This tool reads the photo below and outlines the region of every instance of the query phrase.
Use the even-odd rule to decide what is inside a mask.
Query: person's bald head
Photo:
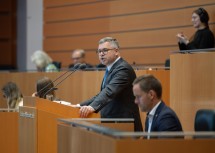
[[[74,65],[78,63],[85,63],[85,59],[84,61],[85,55],[85,51],[82,49],[77,49],[73,51],[72,54],[71,59],[72,57],[73,63]]]

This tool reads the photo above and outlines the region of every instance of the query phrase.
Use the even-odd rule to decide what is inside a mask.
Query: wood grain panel
[[[119,41],[121,48],[136,47],[149,47],[166,46],[177,45],[176,35],[177,33],[183,31],[190,38],[195,31],[196,30],[192,27],[183,27],[185,28],[166,29],[160,30],[146,31],[132,32],[128,32],[117,34],[119,33],[108,35],[115,37]],[[97,42],[103,37],[108,36],[103,34],[98,34],[100,35],[86,36],[69,37],[61,38],[54,38],[46,39],[44,42],[44,47],[45,51],[50,51],[71,50],[76,48],[93,49],[94,47],[94,51],[97,47]],[[210,26],[211,29],[215,29],[215,25],[214,24]],[[84,47],[79,47],[82,46]]]
[[[214,103],[215,96],[214,91],[215,93],[215,52],[210,53],[188,54],[175,54],[171,55],[171,72],[170,77],[171,75],[170,82],[170,98],[171,102],[170,105],[176,112],[179,116],[181,122],[185,131],[194,131],[194,122],[196,111],[199,109],[215,109],[215,101]]]
[[[4,153],[18,153],[18,134],[19,136],[18,129],[19,129],[18,124],[18,113],[16,112],[0,112],[0,122],[1,126],[0,135],[1,135],[0,140],[1,152]]]
[[[194,33],[194,29],[191,27],[187,27],[183,28],[167,29],[148,31],[142,31],[128,32],[112,34],[109,35],[105,34],[101,34],[89,36],[66,37],[60,38],[55,38],[45,39],[44,42],[44,51],[49,51],[72,50],[76,48],[90,49],[94,49],[94,51],[97,47],[98,41],[102,38],[107,36],[111,36],[115,38],[119,41],[121,48],[138,47],[151,47],[177,45],[176,36],[178,32],[184,31],[188,36]]]
[[[194,32],[195,32],[193,27],[184,27],[186,28],[181,28],[169,29],[149,31],[132,32],[128,32],[119,34],[116,34],[110,35],[118,39],[119,42],[122,49],[126,49],[131,48],[131,50],[133,50],[137,47],[142,49],[142,52],[137,52],[139,53],[135,56],[131,54],[127,52],[126,56],[130,58],[126,59],[130,62],[136,61],[140,64],[146,64],[146,62],[144,62],[140,63],[140,58],[144,58],[146,56],[141,56],[142,53],[142,55],[147,54],[149,58],[150,56],[155,57],[155,54],[148,54],[151,52],[146,52],[144,51],[151,50],[158,50],[158,48],[168,47],[165,54],[159,55],[159,51],[157,56],[160,57],[160,60],[153,63],[160,63],[162,60],[164,64],[165,59],[168,58],[168,52],[171,50],[178,50],[176,37],[174,36],[179,32],[183,32],[189,37],[191,37]],[[96,50],[97,46],[97,43],[100,38],[104,37],[106,35],[102,35],[99,39],[99,35],[94,35],[96,36],[82,36],[78,37],[58,38],[52,38],[45,40],[44,44],[45,48],[46,51],[58,61],[62,61],[64,63],[68,63],[69,60],[68,57],[61,60],[60,60],[61,58],[58,53],[58,55],[57,60],[54,56],[50,51],[55,50],[53,51],[68,50],[72,50],[76,48],[83,48],[86,50]],[[93,63],[94,64],[98,62],[94,60],[96,56],[94,52],[92,53],[87,53],[87,59],[85,60],[89,63]],[[215,30],[215,26],[214,24],[210,26],[212,30]],[[152,64],[153,58],[151,61],[150,59],[148,64]],[[64,57],[63,53],[62,56]],[[84,46],[82,47],[79,46]],[[163,56],[165,55],[166,57]]]
[[[166,0],[165,2],[161,1],[153,0],[149,1],[135,0],[135,2],[132,0],[118,0],[116,1],[103,1],[100,3],[90,3],[87,5],[80,5],[66,6],[66,3],[62,3],[67,7],[61,7],[49,9],[45,9],[44,12],[44,18],[46,22],[53,21],[57,21],[78,19],[91,18],[109,16],[120,15],[124,15],[132,13],[146,12],[153,11],[168,9],[172,9],[183,8],[188,6],[193,7],[201,5],[205,5],[209,4],[214,3],[214,0],[205,0],[207,1],[199,0],[193,1],[180,0],[182,1],[174,0]],[[62,4],[56,4],[57,5],[55,6],[60,5]]]
[[[191,15],[193,11],[193,7],[189,9],[183,10],[177,10],[161,12],[157,13],[137,14],[126,16],[121,16],[109,18],[101,18],[94,20],[86,20],[66,22],[61,22],[48,24],[44,24],[44,33],[45,37],[54,36],[65,36],[80,35],[84,35],[98,33],[109,33],[118,32],[144,30],[152,30],[155,28],[171,28],[183,26],[187,26],[191,25]],[[209,13],[210,11],[211,19],[210,17],[210,22],[215,22],[215,15],[214,17],[215,11],[215,4],[204,8],[207,9]],[[185,14],[190,14],[188,15],[183,15]],[[177,17],[177,20],[174,19]],[[67,27],[69,28],[64,28]]]
[[[92,51],[96,50],[98,40],[103,37],[110,36],[117,38],[123,50],[127,50],[123,56],[128,61],[132,64],[135,60],[137,64],[156,65],[160,65],[164,63],[165,59],[169,57],[169,50],[178,50],[176,37],[174,36],[179,32],[184,32],[189,38],[196,30],[192,27],[191,20],[191,15],[193,10],[199,7],[203,7],[208,11],[211,18],[211,28],[215,33],[215,8],[214,10],[215,0],[195,0],[188,1],[184,0],[180,1],[174,0],[168,0],[164,2],[155,0],[147,1],[138,0],[134,1],[130,0],[102,1],[79,1],[81,2],[71,0],[59,2],[55,1],[51,5],[51,1],[45,0],[46,6],[44,13],[45,24],[44,25],[44,50],[48,52],[55,60],[62,61],[63,67],[67,66],[71,61],[68,53],[77,48],[84,48],[87,52],[87,57],[86,61],[93,64],[97,64],[98,62],[96,55]],[[159,54],[158,49],[163,50],[161,55]],[[136,54],[129,53],[132,49]],[[61,52],[61,54],[56,52]]]
[[[113,3],[111,3],[111,15],[112,13],[117,14],[125,14],[129,12],[135,12],[133,13],[142,12],[146,12],[162,10],[182,9],[184,9],[188,7],[200,6],[204,5],[208,5],[214,3],[214,0],[188,0],[190,1],[184,0],[179,1],[175,0],[165,0],[165,3],[164,1],[150,0],[143,1],[141,0],[135,0],[135,4],[133,0],[122,0],[115,3],[118,3],[118,5]]]
[[[44,0],[44,7],[55,7],[59,6],[72,5],[76,5],[80,4],[78,5],[91,2],[97,2],[97,0],[59,0],[61,1],[57,0]]]

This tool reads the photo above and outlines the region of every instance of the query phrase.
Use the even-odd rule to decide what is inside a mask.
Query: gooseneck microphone
[[[60,81],[55,85],[53,85],[55,86],[51,88],[45,93],[43,98],[47,98],[45,96],[49,93],[57,89],[56,87],[69,77],[69,76],[78,70],[84,70],[86,68],[86,64],[84,63],[82,64],[81,64],[68,75]]]
[[[53,83],[53,84],[58,80],[68,73],[69,72],[73,71],[71,72],[73,73],[75,71],[77,71],[75,70],[79,68],[81,64],[79,63],[78,63],[76,64],[70,69],[55,79],[51,82],[49,83],[37,92],[36,94],[38,97],[41,93],[42,92],[49,86]],[[57,90],[57,89],[58,88],[54,89]]]

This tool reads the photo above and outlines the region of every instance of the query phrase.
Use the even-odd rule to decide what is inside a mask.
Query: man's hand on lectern
[[[87,117],[94,112],[95,112],[94,108],[90,106],[81,106],[79,113],[80,113],[80,117],[82,118],[86,118]]]

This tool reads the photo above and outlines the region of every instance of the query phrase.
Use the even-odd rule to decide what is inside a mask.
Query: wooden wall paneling
[[[118,40],[121,47],[121,48],[125,48],[146,47],[167,46],[177,45],[176,34],[180,31],[184,29],[185,32],[191,35],[193,33],[188,31],[192,30],[193,29],[189,27],[188,28],[168,29],[157,30],[151,31],[126,32],[122,33],[111,34],[109,35],[102,34],[87,36],[68,37],[58,38],[52,38],[44,40],[44,50],[48,52],[49,51],[69,50],[77,48],[92,49],[96,50],[98,43],[98,41],[102,38],[106,36],[110,36],[114,37]]]
[[[194,122],[196,111],[199,109],[215,109],[215,101],[214,103],[215,95],[214,93],[215,89],[215,73],[214,69],[215,61],[214,63],[215,53],[213,52],[209,53],[189,54],[175,54],[171,55],[171,72],[170,77],[171,75],[170,82],[170,99],[171,101],[170,106],[175,110],[179,117],[185,131],[190,131],[194,130]]]
[[[182,9],[188,6],[193,7],[201,5],[206,5],[213,4],[215,0],[210,0],[202,1],[204,0],[190,1],[183,0],[181,1],[174,0],[170,0],[163,2],[158,2],[157,0],[145,1],[139,0],[135,0],[135,4],[133,0],[114,0],[112,1],[98,1],[94,3],[90,3],[90,2],[86,5],[79,3],[79,5],[70,5],[64,2],[63,1],[58,4],[53,4],[56,2],[52,2],[51,1],[50,6],[58,6],[60,7],[46,8],[45,8],[44,13],[44,17],[45,21],[58,21],[67,20],[82,19],[100,17],[108,16],[121,15],[131,13],[136,13],[153,11],[169,9],[173,9],[182,8]],[[98,9],[99,13],[96,12]],[[71,2],[72,4],[72,0],[70,0]],[[45,7],[47,7],[46,3]],[[76,13],[79,12],[81,13]]]
[[[191,27],[186,27],[184,28],[167,29],[161,30],[148,31],[134,32],[127,32],[118,34],[118,33],[114,34],[110,34],[110,36],[117,38],[122,48],[137,47],[152,47],[161,46],[166,45],[164,46],[173,45],[177,45],[176,34],[180,31],[184,31],[188,36],[193,34],[195,29]],[[87,36],[68,37],[58,38],[54,38],[46,39],[44,42],[44,49],[47,51],[65,50],[69,50],[72,48],[80,48],[80,46],[85,46],[82,48],[87,49],[96,49],[97,47],[98,41],[103,37],[108,36],[103,34],[97,34],[99,35]],[[214,24],[210,26],[213,29],[215,25]],[[164,36],[162,37],[157,37],[159,36]]]
[[[55,7],[60,6],[64,5],[62,6],[67,5],[78,5],[87,3],[96,2],[98,1],[96,0],[64,0],[58,1],[60,0],[44,0],[44,7]]]
[[[177,9],[179,8],[184,9],[188,7],[196,7],[204,5],[209,5],[214,4],[214,0],[192,0],[189,1],[185,0],[178,1],[176,0],[166,0],[164,3],[163,1],[151,0],[141,1],[143,0],[135,0],[135,4],[133,0],[119,0],[121,1],[112,2],[111,5],[111,14],[124,14],[128,13],[127,9],[131,13],[143,12],[143,11],[147,12],[161,10],[166,10]]]
[[[191,27],[187,27],[183,28],[171,29],[149,31],[135,32],[130,32],[118,34],[114,34],[110,35],[118,39],[119,42],[122,49],[126,49],[131,48],[129,49],[133,50],[137,47],[138,48],[144,48],[143,52],[150,48],[152,51],[153,47],[154,49],[165,47],[170,47],[171,50],[174,47],[177,51],[178,49],[177,44],[177,40],[175,36],[177,33],[182,31],[189,37],[193,35],[195,29]],[[46,39],[44,43],[45,51],[49,52],[50,51],[64,51],[66,50],[71,51],[74,49],[78,48],[82,48],[86,50],[93,50],[92,56],[93,58],[92,59],[87,56],[87,61],[90,63],[94,63],[96,55],[94,53],[98,45],[98,40],[105,36],[106,35],[95,35],[93,36],[82,36],[76,37],[58,38],[54,38]],[[127,60],[132,61],[136,61],[136,59],[130,58]],[[214,29],[215,25],[213,24],[214,25],[210,25],[211,29]],[[166,57],[167,58],[162,58],[164,64],[164,59],[168,58],[168,53]],[[152,54],[150,56],[154,57],[154,54]],[[161,61],[157,61],[158,64]],[[170,49],[166,52],[171,51]],[[160,36],[165,36],[163,37],[158,37]],[[146,64],[144,63],[139,63],[142,64]],[[57,60],[59,59],[55,59],[53,60]],[[141,57],[141,53],[140,56],[138,57]],[[147,54],[146,51],[145,54]]]
[[[155,30],[154,28],[162,29],[163,28],[176,28],[182,26],[191,26],[191,15],[193,11],[193,8],[189,8],[185,10],[179,9],[180,10],[163,11],[148,13],[144,13],[129,15],[118,16],[112,17],[106,17],[95,19],[89,19],[74,21],[60,22],[52,23],[48,23],[44,24],[44,33],[45,37],[64,36],[83,35],[101,33],[125,32],[138,30],[139,31],[144,30],[151,31]],[[211,14],[210,22],[215,22],[215,18],[214,16],[215,12],[214,8],[215,4],[204,8]],[[177,17],[177,20],[174,19]],[[60,14],[62,13],[57,13]]]
[[[74,5],[62,7],[52,8],[48,8],[44,10],[44,18],[46,22],[53,22],[68,21],[73,20],[88,19],[92,19],[98,17],[108,17],[110,13],[110,7],[109,9],[110,3],[109,1],[98,1],[94,3],[90,3],[83,5]],[[59,13],[60,12],[62,13]]]
[[[83,20],[76,22],[77,21],[65,22],[61,22],[49,24],[44,24],[44,34],[46,38],[47,40],[48,38],[46,37],[69,37],[81,35],[97,34],[102,33],[106,33],[110,31],[110,25],[109,27],[110,20],[108,19],[98,19],[96,20]],[[68,28],[65,28],[66,27]]]
[[[155,1],[160,4],[155,6],[153,1],[144,1],[138,0],[134,3],[130,0],[124,0],[122,4],[121,0],[115,1],[105,1],[99,2],[93,1],[76,3],[74,6],[72,1],[65,1],[51,5],[47,0],[50,6],[46,5],[44,12],[45,23],[44,26],[44,37],[45,35],[44,44],[44,50],[51,54],[54,58],[54,60],[58,60],[65,56],[65,52],[69,52],[77,48],[84,48],[87,52],[87,57],[86,61],[89,63],[98,63],[94,62],[96,55],[90,51],[96,50],[98,40],[106,36],[112,36],[118,39],[122,49],[127,49],[127,53],[125,58],[129,61],[135,61],[135,59],[130,57],[128,53],[129,49],[134,50],[137,48],[142,50],[140,56],[149,54],[148,50],[157,50],[158,47],[163,48],[175,49],[178,50],[176,37],[174,36],[179,32],[184,32],[189,38],[195,31],[190,20],[192,12],[195,9],[202,6],[208,11],[211,17],[211,29],[215,31],[214,20],[215,22],[214,0],[210,0],[204,1],[200,0],[196,1],[173,1],[164,3]],[[148,63],[139,63],[141,64],[154,65],[158,64],[163,66],[165,59],[169,57],[168,51],[165,51],[165,54],[162,54],[161,58],[150,60],[150,56],[155,58],[154,54],[148,55]],[[63,60],[63,67],[71,63],[69,58]],[[62,52],[62,57],[60,57],[60,52]],[[143,60],[137,60],[138,63]],[[156,63],[151,62],[156,60]]]

